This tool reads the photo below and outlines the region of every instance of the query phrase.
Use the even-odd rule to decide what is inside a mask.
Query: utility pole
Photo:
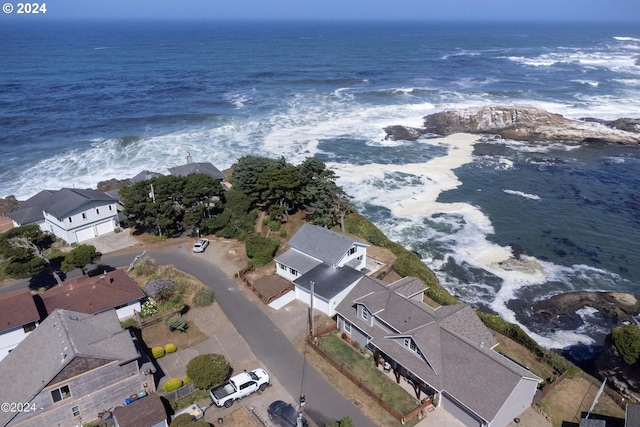
[[[314,285],[315,285],[314,281],[310,281],[310,308],[309,312],[310,324],[310,336],[313,337],[315,329],[314,328]]]

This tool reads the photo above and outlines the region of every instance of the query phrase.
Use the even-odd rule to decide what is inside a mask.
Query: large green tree
[[[77,268],[81,270],[84,275],[86,271],[85,267],[90,264],[97,262],[102,257],[102,253],[97,251],[93,245],[81,244],[70,251],[64,258],[61,265],[61,270],[66,273]]]
[[[51,260],[46,254],[46,250],[49,249],[55,240],[54,236],[48,233],[44,233],[37,225],[26,225],[11,229],[4,233],[0,234],[0,252],[6,260],[5,271],[9,276],[16,278],[24,278],[36,275],[46,268],[47,268],[58,284],[63,283],[56,269]]]

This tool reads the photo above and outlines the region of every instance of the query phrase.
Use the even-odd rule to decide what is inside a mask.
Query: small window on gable
[[[98,214],[99,216],[100,212],[98,208],[97,207],[96,210],[96,214]]]
[[[369,319],[369,314],[368,310],[364,307],[362,309],[362,319],[366,321],[370,320]]]
[[[356,251],[356,247],[354,246],[350,248],[348,253],[349,255],[353,255]]]
[[[70,397],[70,390],[68,385],[66,385],[59,388],[52,390],[51,391],[51,395],[54,402],[57,402]]]
[[[82,219],[85,220],[87,219],[87,217],[86,213],[83,212],[82,215]]]
[[[112,211],[112,205],[109,205],[108,207],[109,211]]]
[[[72,412],[74,417],[76,417],[80,415],[80,413],[79,406],[76,406],[72,407]]]
[[[71,223],[72,223],[72,218],[70,217],[68,217],[68,222]]]

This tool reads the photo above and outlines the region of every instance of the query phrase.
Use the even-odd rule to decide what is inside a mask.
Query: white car
[[[205,238],[202,238],[197,240],[194,244],[193,248],[193,252],[199,253],[204,252],[209,243],[209,240]]]

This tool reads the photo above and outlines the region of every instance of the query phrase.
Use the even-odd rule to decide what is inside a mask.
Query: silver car
[[[197,240],[194,244],[193,248],[193,252],[199,253],[204,252],[209,243],[209,240],[205,238],[202,238]]]

